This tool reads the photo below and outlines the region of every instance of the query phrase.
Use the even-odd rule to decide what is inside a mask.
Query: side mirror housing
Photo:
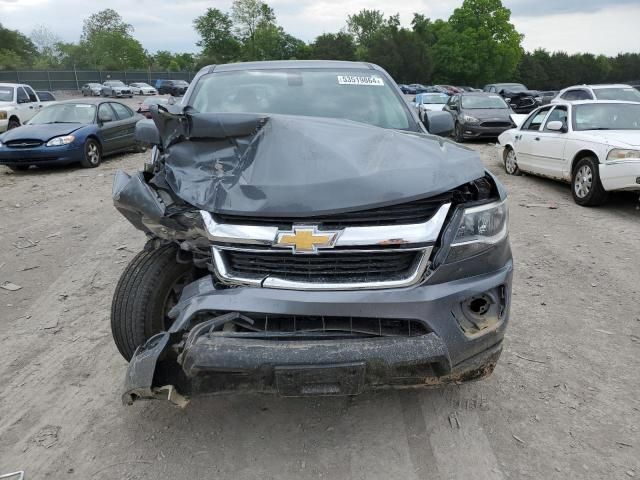
[[[448,105],[449,109],[452,110],[457,111],[458,109],[457,105],[451,104],[453,105]]]
[[[448,112],[436,111],[427,111],[425,118],[425,126],[430,134],[442,136],[448,136],[454,131],[454,122],[452,116]]]
[[[135,137],[137,141],[143,144],[150,145],[160,145],[160,136],[157,128],[153,120],[146,119],[137,121],[135,131]]]
[[[566,125],[561,121],[551,121],[546,125],[546,129],[552,131],[560,132],[564,133],[568,130],[567,129]]]

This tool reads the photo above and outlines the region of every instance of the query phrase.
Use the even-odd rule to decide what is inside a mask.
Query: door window
[[[546,107],[535,112],[529,117],[523,125],[522,130],[529,130],[538,131],[545,117],[549,111],[551,107]]]
[[[559,106],[555,108],[549,115],[545,123],[545,127],[544,127],[543,131],[548,132],[554,132],[546,128],[548,124],[553,121],[561,121],[566,127],[567,123],[567,119],[568,115],[566,106]]]
[[[98,117],[100,121],[106,122],[113,121],[115,117],[114,116],[113,110],[111,108],[107,103],[104,103],[99,106],[98,113]]]
[[[24,88],[31,102],[37,102],[38,100],[38,98],[35,93],[29,86],[25,86]]]
[[[23,88],[24,87],[18,87],[17,92],[17,103],[29,103],[30,101],[28,94],[27,94]]]
[[[119,103],[112,103],[111,105],[119,119],[121,120],[132,117],[133,116],[133,112],[125,106]]]

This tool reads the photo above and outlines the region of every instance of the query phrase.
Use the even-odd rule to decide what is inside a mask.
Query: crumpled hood
[[[164,148],[164,169],[151,181],[159,186],[168,184],[181,199],[203,210],[240,215],[301,216],[359,210],[433,196],[484,176],[484,167],[476,153],[447,140],[423,134],[385,129],[346,120],[280,115],[238,114],[203,114],[199,113],[171,114],[166,109],[153,106],[151,110]]]
[[[84,124],[78,123],[62,123],[58,124],[25,125],[6,131],[2,136],[2,141],[6,142],[14,140],[29,139],[35,139],[45,142],[54,137],[67,135],[75,131],[84,126]]]

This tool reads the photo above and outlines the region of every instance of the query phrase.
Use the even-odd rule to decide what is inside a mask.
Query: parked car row
[[[86,83],[81,88],[81,93],[85,96],[124,97],[133,97],[133,95],[146,95],[169,94],[175,96],[183,96],[190,84],[183,80],[174,80],[158,79],[155,83],[155,87],[143,82],[133,82],[128,85],[119,80],[108,80],[101,84],[93,82]]]

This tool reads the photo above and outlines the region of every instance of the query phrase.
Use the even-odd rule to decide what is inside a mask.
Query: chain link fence
[[[124,71],[73,70],[53,70],[49,71],[43,70],[22,70],[18,71],[0,70],[0,83],[18,83],[27,84],[36,90],[79,90],[84,84],[92,82],[99,83],[109,80],[120,80],[127,84],[134,82],[145,82],[153,86],[158,79],[184,80],[190,83],[196,72],[186,71],[175,72],[142,70]]]

